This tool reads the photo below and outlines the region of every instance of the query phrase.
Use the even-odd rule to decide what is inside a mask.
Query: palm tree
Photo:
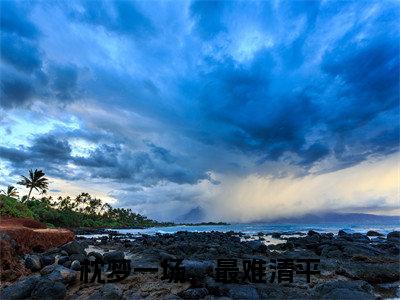
[[[8,186],[6,192],[5,190],[1,190],[0,192],[9,197],[18,197],[18,193],[17,189],[13,186]]]
[[[25,177],[26,176],[20,175],[24,178],[17,184],[23,185],[28,188],[29,188],[29,192],[26,200],[29,201],[30,196],[33,189],[37,191],[39,191],[44,194],[47,191],[48,187],[48,179],[44,177],[45,173],[41,170],[39,170],[35,169],[35,171],[29,170],[29,178]]]

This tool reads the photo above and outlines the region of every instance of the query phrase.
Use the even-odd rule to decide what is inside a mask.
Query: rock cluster
[[[221,297],[236,299],[294,298],[335,299],[350,299],[359,298],[368,299],[398,297],[400,242],[399,232],[393,232],[384,237],[376,231],[365,234],[354,233],[350,234],[340,230],[337,234],[309,231],[307,235],[287,237],[279,244],[273,245],[268,243],[269,236],[262,233],[250,238],[240,233],[230,232],[225,233],[217,232],[200,233],[180,232],[175,234],[131,236],[105,236],[101,238],[79,239],[43,252],[33,252],[24,256],[24,264],[33,274],[3,288],[0,295],[0,299],[61,299],[65,297],[95,299],[139,299],[143,298],[182,299],[211,299]],[[262,258],[268,261],[272,258],[306,258],[309,257],[320,258],[321,275],[316,275],[309,285],[303,280],[283,285],[275,282],[266,284],[240,283],[232,283],[224,284],[215,280],[215,265],[217,258],[234,258],[241,259]],[[82,259],[101,260],[107,265],[111,260],[129,258],[133,267],[142,266],[160,266],[161,262],[177,258],[183,258],[182,265],[185,269],[186,284],[165,283],[156,275],[135,275],[118,284],[110,283],[103,285],[83,285],[77,280]],[[283,234],[275,233],[275,238],[281,238]]]

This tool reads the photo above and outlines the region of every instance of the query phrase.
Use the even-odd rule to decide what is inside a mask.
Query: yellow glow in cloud
[[[249,221],[271,219],[277,217],[283,217],[299,215],[306,213],[321,211],[348,212],[363,212],[392,214],[399,214],[400,210],[399,199],[399,156],[396,154],[377,161],[367,161],[356,166],[320,175],[311,175],[300,178],[285,178],[275,179],[253,176],[249,176],[245,178],[219,178],[221,185],[215,188],[214,192],[207,204],[210,218],[244,222]]]

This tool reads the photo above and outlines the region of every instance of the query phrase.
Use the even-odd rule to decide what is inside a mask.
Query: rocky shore
[[[400,232],[392,232],[386,236],[372,231],[365,234],[356,233],[352,234],[341,231],[335,234],[310,231],[306,234],[288,235],[284,233],[265,234],[261,233],[253,236],[232,232],[223,233],[219,232],[198,233],[180,232],[173,234],[139,235],[106,235],[89,238],[80,237],[63,245],[49,249],[39,249],[17,257],[28,271],[24,276],[13,282],[2,282],[1,299],[171,299],[335,299],[362,299],[395,298],[400,297],[399,289],[400,271]],[[240,280],[236,283],[224,283],[217,280],[216,275],[217,259],[238,259],[239,279],[245,272],[241,261],[245,260],[262,259],[266,261],[266,283],[258,283]],[[103,261],[104,279],[110,273],[109,266],[113,260],[128,259],[131,266],[131,273],[127,278],[115,283],[85,283],[80,280],[80,271],[85,258],[89,261]],[[318,266],[319,274],[312,275],[310,284],[306,280],[306,276],[296,273],[299,267],[295,264],[293,283],[271,281],[272,270],[270,263],[276,259],[309,259],[320,259]],[[180,266],[185,268],[184,282],[171,282],[167,279],[162,280],[162,262],[170,262],[175,259],[183,259]],[[134,268],[159,268],[158,272],[133,272]],[[3,234],[2,239],[13,239]]]

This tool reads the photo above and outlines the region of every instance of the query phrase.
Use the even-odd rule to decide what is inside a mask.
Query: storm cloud
[[[161,198],[172,207],[183,198],[187,201],[185,208],[196,207],[211,196],[207,190],[224,189],[226,178],[306,178],[333,173],[376,159],[383,160],[399,151],[399,42],[399,4],[393,1],[346,2],[290,1],[233,2],[211,1],[173,2],[80,1],[72,3],[14,2],[2,2],[1,35],[1,106],[5,137],[0,146],[0,162],[9,168],[11,178],[29,168],[42,168],[53,177],[68,181],[80,180],[110,182],[114,184],[108,193],[125,206],[131,201],[135,208],[154,216],[169,218],[152,204],[156,193],[166,192]],[[142,206],[133,201],[136,196],[141,200]]]

